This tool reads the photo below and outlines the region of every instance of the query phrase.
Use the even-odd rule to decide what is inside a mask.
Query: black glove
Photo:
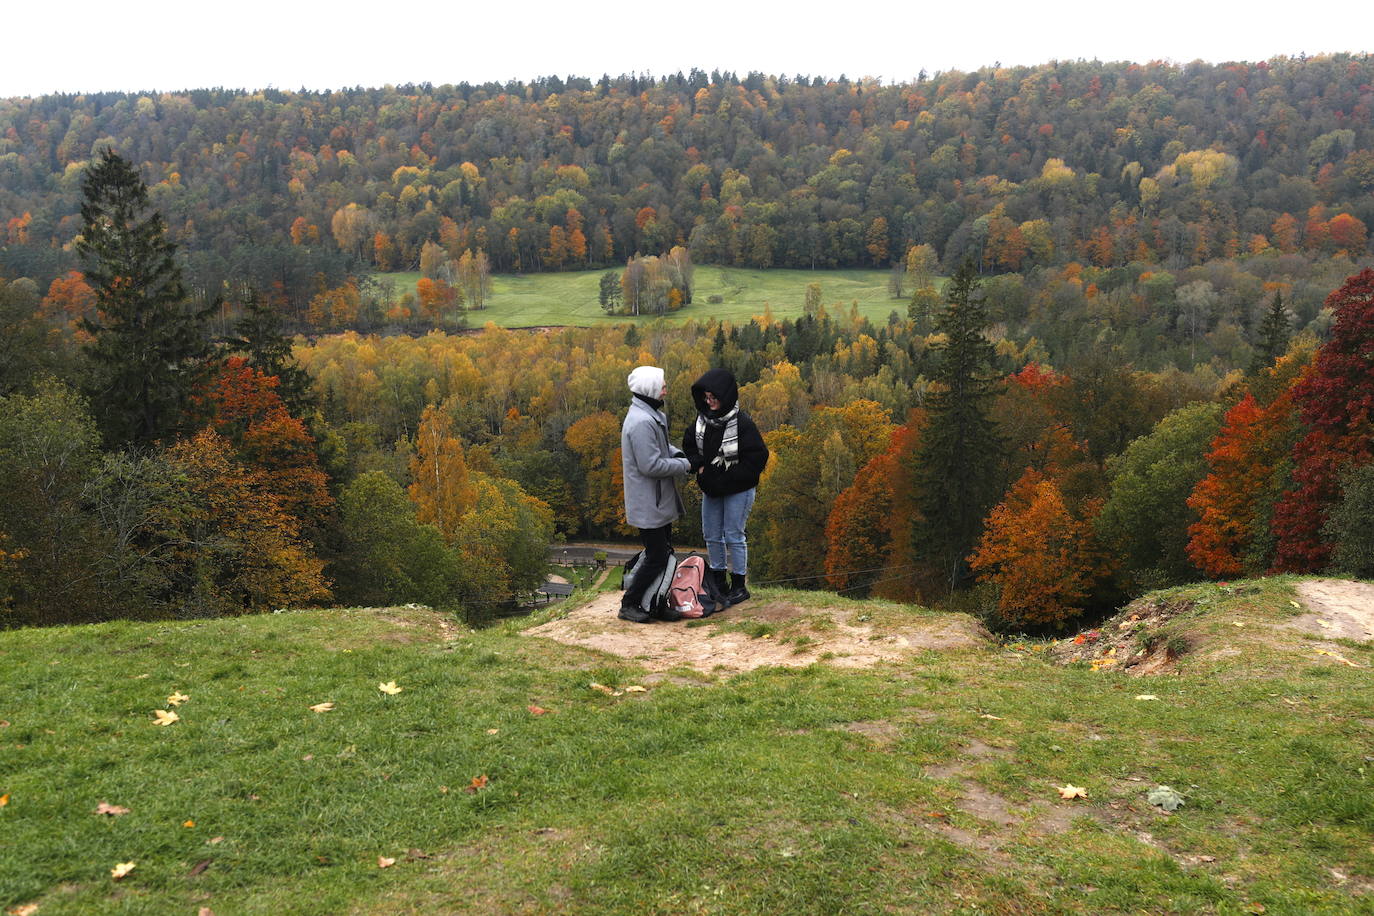
[[[706,463],[700,454],[696,454],[687,455],[691,472],[695,473],[701,469]]]

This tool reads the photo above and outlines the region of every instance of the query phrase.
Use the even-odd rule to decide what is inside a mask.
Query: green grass
[[[1199,647],[1235,637],[1237,654],[1200,651],[1184,656],[1176,674],[1146,680],[1048,663],[1037,643],[912,656],[908,662],[872,670],[769,668],[722,681],[648,675],[632,663],[519,635],[523,620],[472,633],[423,609],[313,611],[204,622],[116,624],[0,633],[0,837],[0,909],[36,901],[43,916],[61,913],[379,913],[1248,913],[1370,912],[1374,877],[1371,647],[1342,647],[1359,670],[1314,655],[1300,637],[1262,640],[1261,623],[1288,619],[1291,584],[1273,581],[1240,597],[1201,587],[1211,604],[1188,623]],[[840,622],[899,620],[898,605],[845,603]],[[1159,782],[1183,792],[1185,807],[1166,816],[1143,801]],[[153,714],[175,690],[189,695],[174,726],[154,726]],[[968,803],[991,796],[1005,807],[1000,821]],[[1089,798],[1060,802],[1056,785],[1087,786]],[[589,683],[648,688],[614,697],[587,688]],[[100,801],[130,808],[121,818],[93,815]],[[117,884],[108,870],[130,860],[137,870]],[[376,686],[394,679],[405,690],[387,697]],[[808,614],[827,606],[820,595],[805,598]],[[763,589],[758,601],[796,595]]]
[[[760,270],[703,266],[695,268],[694,303],[669,316],[676,320],[706,320],[713,317],[739,324],[763,313],[768,304],[778,318],[801,315],[808,283],[820,282],[823,302],[829,310],[847,313],[851,303],[857,300],[860,312],[875,322],[885,322],[894,309],[905,316],[907,302],[889,297],[887,270],[847,270],[813,271],[786,269]],[[598,302],[599,280],[604,271],[494,276],[493,291],[485,309],[467,313],[468,325],[479,327],[489,321],[504,327],[564,325],[590,326],[615,324],[633,320],[625,316],[606,316]],[[395,281],[397,294],[413,289],[421,274],[411,272],[384,274]],[[721,296],[720,304],[710,304],[709,297]]]

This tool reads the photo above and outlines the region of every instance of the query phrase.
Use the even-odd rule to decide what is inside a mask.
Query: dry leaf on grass
[[[111,878],[117,881],[121,880],[136,868],[136,862],[131,862],[119,863],[111,869]]]
[[[1135,699],[1141,701],[1152,701],[1160,699],[1157,695],[1150,694],[1143,694],[1135,696]]]
[[[155,724],[159,726],[169,726],[180,720],[179,715],[175,712],[160,709],[154,710]]]
[[[551,711],[534,704],[530,704],[527,708],[530,713],[535,716],[543,716]]]
[[[209,867],[213,860],[208,858],[198,861],[188,872],[186,877],[195,877],[200,875]]]
[[[1002,721],[1003,717],[996,716],[991,714],[985,714],[987,713],[979,715],[981,719],[993,720]]]
[[[642,693],[647,692],[647,688],[639,685],[631,685],[624,688],[624,693]]]
[[[167,704],[174,706],[178,706],[190,699],[189,695],[186,695],[179,692],[175,692],[167,698]]]
[[[1364,667],[1353,662],[1336,653],[1321,649],[1314,649],[1317,654],[1330,657],[1350,667],[1360,669]]]
[[[10,795],[7,793],[0,796],[0,807],[3,807],[9,804],[10,799]]]
[[[122,816],[130,813],[131,809],[117,805],[111,805],[103,801],[101,801],[93,813],[97,815]]]
[[[487,775],[483,774],[473,778],[468,786],[463,790],[469,794],[475,794],[481,789],[486,787],[489,781]]]
[[[395,858],[379,856],[377,862],[379,868],[387,868],[393,866],[396,862]]]
[[[11,916],[31,916],[37,912],[39,908],[39,904],[35,903],[29,903],[10,908],[5,912]]]
[[[197,913],[197,916],[215,916],[214,912],[208,907],[200,907]]]
[[[196,823],[192,820],[188,819],[181,824],[185,828],[194,828]]]
[[[335,708],[335,704],[332,702],[322,702],[309,707],[310,710],[316,713],[323,713],[331,711]]]
[[[383,683],[378,684],[378,690],[387,695],[394,695],[400,693],[404,688],[400,687],[393,681],[390,681]]]
[[[612,688],[597,682],[592,682],[587,685],[591,689],[602,693],[609,696],[620,696],[624,692],[615,690]]]
[[[1147,793],[1147,803],[1159,807],[1164,811],[1171,812],[1175,811],[1185,803],[1184,797],[1170,786],[1164,785],[1158,785]]]
[[[1088,792],[1086,788],[1075,786],[1071,784],[1057,787],[1061,799],[1088,798]]]

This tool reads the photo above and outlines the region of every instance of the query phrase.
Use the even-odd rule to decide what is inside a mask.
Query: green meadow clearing
[[[906,315],[907,299],[893,299],[888,291],[888,270],[838,270],[816,271],[783,269],[755,270],[701,265],[695,269],[694,303],[669,316],[675,320],[720,318],[738,324],[762,314],[768,305],[779,318],[802,314],[806,285],[815,282],[821,283],[822,301],[828,309],[838,305],[846,312],[857,301],[860,312],[874,322],[885,322],[893,310]],[[489,321],[504,327],[563,325],[591,326],[615,324],[633,320],[625,316],[607,316],[598,303],[599,280],[604,270],[576,272],[494,276],[492,294],[485,309],[466,314],[470,326],[480,326]],[[378,274],[395,282],[397,295],[413,290],[421,275],[417,272]],[[719,305],[707,302],[711,296],[722,297]],[[654,316],[642,316],[641,321],[653,320]]]
[[[685,645],[738,646],[766,640],[817,663],[738,672],[647,668],[637,660],[523,634],[568,612],[556,606],[476,632],[425,608],[311,610],[212,621],[129,623],[0,632],[0,910],[14,914],[224,914],[575,913],[1301,914],[1374,912],[1374,647],[1296,631],[1294,578],[1178,588],[1153,600],[1173,609],[1165,631],[1127,620],[1117,636],[1168,649],[1171,663],[1152,677],[1133,677],[1112,664],[1051,661],[1048,644],[981,641],[955,649],[912,648],[895,661],[847,669],[823,650],[828,637],[863,626],[890,645],[903,625],[956,626],[950,616],[912,607],[769,589],[718,619],[641,628],[606,621],[644,640],[678,627]],[[1158,785],[1172,786],[1184,803],[1170,814],[1148,801]]]

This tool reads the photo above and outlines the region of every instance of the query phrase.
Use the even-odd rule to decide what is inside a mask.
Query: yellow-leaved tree
[[[452,415],[441,406],[430,404],[424,409],[417,437],[415,453],[408,466],[412,480],[408,492],[417,509],[418,522],[434,525],[451,545],[455,541],[460,520],[474,505],[477,498],[461,442],[454,434]]]

